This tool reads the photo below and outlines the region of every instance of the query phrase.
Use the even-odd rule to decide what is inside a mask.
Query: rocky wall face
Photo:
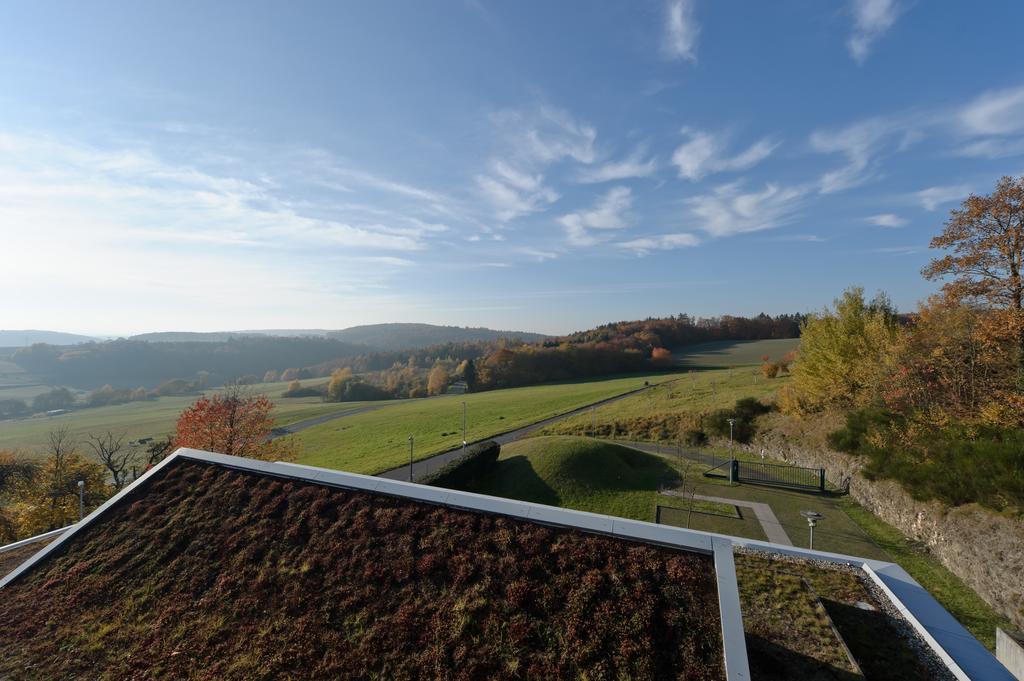
[[[828,481],[838,487],[849,481],[850,496],[870,511],[911,538],[922,543],[947,568],[973,589],[996,610],[1008,617],[1019,627],[1024,627],[1024,519],[998,515],[974,504],[950,509],[936,502],[915,501],[897,482],[889,480],[870,481],[861,472],[862,462],[856,457],[828,449],[824,443],[822,423],[804,423],[779,414],[772,414],[761,423],[762,430],[746,449],[757,454],[764,448],[769,456],[796,465],[825,468]]]

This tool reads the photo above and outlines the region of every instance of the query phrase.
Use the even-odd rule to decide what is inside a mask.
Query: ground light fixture
[[[84,517],[84,488],[85,484],[84,480],[79,480],[77,483],[79,494],[79,520],[81,521]]]
[[[733,433],[735,418],[729,418],[727,420],[729,424],[730,430],[730,435],[729,440],[730,450],[733,446]]]
[[[807,519],[809,527],[809,549],[813,550],[813,543],[814,529],[818,521],[824,519],[824,516],[816,511],[805,510],[800,512],[801,515]]]

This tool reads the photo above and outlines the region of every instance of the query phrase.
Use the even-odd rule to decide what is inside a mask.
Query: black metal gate
[[[825,469],[803,467],[790,465],[743,461],[734,459],[724,461],[704,474],[709,477],[727,478],[731,481],[770,485],[803,489],[825,490]],[[723,472],[715,473],[716,469]]]

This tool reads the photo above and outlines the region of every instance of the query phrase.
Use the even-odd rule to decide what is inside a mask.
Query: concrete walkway
[[[588,411],[592,408],[613,403],[655,387],[667,385],[681,379],[673,379],[661,383],[653,384],[579,407],[570,411],[547,418],[526,426],[480,440],[478,441],[496,441],[500,446],[523,438],[546,426]],[[460,447],[413,463],[412,468],[414,478],[410,478],[410,465],[406,465],[380,473],[377,476],[390,479],[403,480],[419,479],[439,469],[460,455],[463,448]]]
[[[767,537],[769,542],[789,546],[793,545],[785,530],[768,503],[744,501],[723,497],[700,495],[694,495],[694,499],[738,506],[751,509],[754,513]],[[662,491],[663,495],[686,499],[688,495],[674,490]]]

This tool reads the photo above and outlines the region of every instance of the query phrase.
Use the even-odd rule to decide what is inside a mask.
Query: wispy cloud
[[[780,144],[770,138],[762,138],[743,151],[731,156],[726,153],[728,142],[727,136],[685,127],[680,132],[688,139],[673,152],[672,163],[678,168],[679,177],[693,181],[699,180],[708,175],[721,172],[747,170],[769,157]]]
[[[861,121],[839,129],[814,131],[810,137],[811,148],[821,153],[839,154],[845,157],[846,163],[838,168],[824,173],[819,180],[819,190],[826,194],[844,190],[860,185],[874,176],[878,158],[888,145],[898,150],[906,149],[920,138],[921,132],[902,119],[876,117]]]
[[[955,201],[958,202],[966,198],[970,194],[971,188],[966,185],[952,185],[948,186],[932,186],[914,193],[911,197],[918,202],[926,211],[934,211],[941,205]]]
[[[955,118],[959,131],[971,139],[957,149],[956,153],[962,156],[995,159],[1024,154],[1024,90],[1024,86],[984,92],[958,111]]]
[[[485,175],[478,175],[476,181],[482,193],[495,209],[497,218],[502,221],[510,221],[520,216],[542,210],[559,199],[559,194],[543,184],[544,178],[541,174],[531,174],[515,169],[503,161],[494,161],[492,165],[492,173]]]
[[[877,226],[889,228],[899,228],[905,226],[908,222],[906,219],[895,214],[891,213],[884,213],[871,216],[865,219],[870,223]]]
[[[632,204],[632,191],[627,187],[619,186],[611,189],[599,199],[591,209],[567,214],[559,218],[559,222],[565,229],[569,244],[576,246],[590,246],[608,239],[608,235],[599,233],[614,230],[620,230],[628,226],[627,212]]]
[[[875,42],[885,34],[895,23],[904,10],[904,6],[896,0],[851,0],[851,12],[853,16],[854,24],[852,33],[847,42],[848,50],[856,62],[862,63],[867,59]]]
[[[669,59],[684,59],[696,63],[696,51],[700,28],[695,16],[695,0],[670,0],[666,3],[663,42],[663,52]]]
[[[615,244],[621,249],[632,251],[638,255],[644,255],[657,250],[671,250],[697,246],[700,242],[699,238],[692,234],[686,233],[670,233],[643,237]]]
[[[631,154],[622,160],[609,162],[584,169],[579,176],[578,181],[582,183],[599,183],[622,180],[632,178],[642,178],[651,176],[657,169],[657,160],[652,157],[645,159],[646,151],[645,147],[639,147]]]
[[[504,142],[503,155],[491,161],[489,172],[477,175],[476,182],[481,194],[493,207],[498,221],[507,222],[527,214],[542,211],[560,198],[558,192],[544,184],[543,170],[555,163],[565,161],[588,165],[597,159],[595,144],[597,133],[594,127],[576,120],[568,112],[551,106],[542,106],[535,110],[527,111],[504,110],[494,114],[491,120]]]
[[[784,187],[774,184],[767,184],[762,191],[742,192],[739,181],[718,187],[711,193],[688,199],[686,203],[699,228],[715,237],[720,237],[772,228],[786,223],[794,217],[807,193],[807,188],[798,186]]]
[[[969,133],[976,135],[1003,135],[1024,131],[1024,85],[1019,87],[1004,89],[984,93],[966,105],[959,114],[960,122]]]

